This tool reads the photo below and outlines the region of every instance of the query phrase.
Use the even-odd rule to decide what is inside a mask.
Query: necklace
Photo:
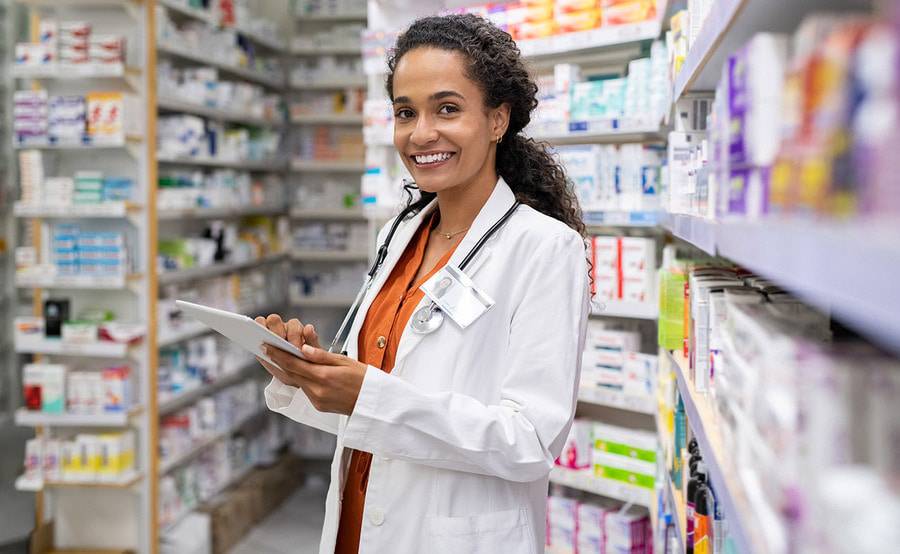
[[[468,227],[464,229],[453,233],[445,233],[440,231],[436,229],[435,230],[436,233],[447,240],[449,240],[458,235],[468,230],[470,228]]]

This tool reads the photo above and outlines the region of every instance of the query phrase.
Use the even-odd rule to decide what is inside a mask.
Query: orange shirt
[[[412,282],[421,266],[428,241],[437,216],[436,211],[431,217],[426,218],[392,271],[389,277],[369,308],[358,338],[359,361],[379,368],[388,373],[393,369],[398,346],[404,329],[424,294],[419,288],[425,281],[446,265],[455,250],[455,246],[437,262],[433,268],[417,282]],[[358,554],[362,519],[372,453],[353,450],[344,490],[335,554]]]

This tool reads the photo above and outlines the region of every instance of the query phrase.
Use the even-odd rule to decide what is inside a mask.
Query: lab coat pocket
[[[459,517],[443,517],[433,516],[428,518],[428,532],[430,540],[430,549],[433,554],[496,554],[502,552],[529,554],[536,554],[534,550],[534,537],[529,524],[527,509],[517,509]]]

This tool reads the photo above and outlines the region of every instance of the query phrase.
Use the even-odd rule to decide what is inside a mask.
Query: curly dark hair
[[[564,169],[558,164],[547,150],[547,146],[521,134],[530,121],[532,112],[538,105],[537,95],[538,89],[522,61],[519,49],[510,35],[483,18],[470,14],[425,17],[417,20],[398,38],[395,48],[389,56],[386,86],[389,97],[394,100],[393,85],[394,72],[399,61],[408,52],[419,47],[432,47],[461,53],[469,60],[467,76],[478,85],[483,92],[486,106],[494,109],[506,102],[510,107],[509,126],[497,149],[496,165],[497,173],[509,184],[518,200],[540,212],[561,221],[585,237],[586,231],[579,202],[568,182]],[[423,206],[435,196],[424,193],[419,205]]]

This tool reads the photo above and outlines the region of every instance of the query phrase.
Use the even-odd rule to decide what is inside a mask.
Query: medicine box
[[[606,425],[601,423],[594,423],[592,431],[595,451],[600,451],[609,454],[652,463],[656,462],[657,440],[655,434],[639,430]]]
[[[610,479],[652,490],[655,485],[655,473],[656,467],[655,463],[646,462],[623,456],[613,455],[601,450],[595,449],[592,454],[593,472],[596,477]]]
[[[557,460],[557,464],[570,469],[583,469],[591,467],[591,421],[580,419],[573,420],[573,422],[561,454]]]

